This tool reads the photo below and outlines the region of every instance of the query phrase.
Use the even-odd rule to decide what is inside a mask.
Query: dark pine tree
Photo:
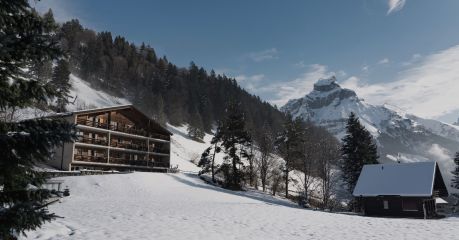
[[[459,152],[456,152],[454,160],[455,165],[455,169],[452,172],[453,176],[452,181],[452,187],[456,189],[459,189]]]
[[[59,58],[61,53],[51,34],[53,28],[30,8],[29,0],[16,0],[14,1],[0,1],[0,44],[1,48],[0,61],[0,147],[0,209],[0,239],[14,239],[28,230],[34,230],[42,225],[46,221],[51,220],[56,216],[46,210],[46,201],[50,196],[50,192],[39,187],[45,180],[44,176],[32,168],[35,162],[45,161],[49,159],[55,146],[74,139],[73,126],[62,119],[39,119],[19,121],[14,121],[14,110],[32,106],[38,102],[49,100],[63,95],[47,82],[40,81],[24,69],[30,69],[34,63],[48,61]]]
[[[62,93],[60,94],[62,95],[57,98],[56,108],[57,112],[63,112],[67,109],[65,109],[66,105],[68,102],[69,93],[71,85],[69,81],[69,77],[70,73],[69,66],[68,62],[62,59],[57,62],[57,66],[53,69],[52,79],[51,82],[58,92]]]
[[[347,134],[342,140],[343,144],[341,149],[342,155],[342,159],[341,168],[343,176],[343,180],[347,186],[348,191],[352,193],[357,182],[359,176],[364,165],[369,164],[378,164],[378,159],[377,146],[370,133],[366,130],[364,126],[360,124],[359,119],[354,113],[351,113],[348,119],[346,127]]]
[[[225,115],[218,137],[221,141],[221,145],[224,153],[225,153],[225,163],[220,168],[225,176],[225,187],[236,190],[241,189],[242,180],[242,176],[240,168],[243,164],[242,159],[247,156],[246,149],[252,142],[248,133],[245,127],[245,119],[244,114],[241,109],[241,103],[230,100],[225,110]]]

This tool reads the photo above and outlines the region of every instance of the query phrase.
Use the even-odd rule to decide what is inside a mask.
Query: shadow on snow
[[[183,173],[185,176],[196,179],[203,182],[200,184],[190,181],[175,174],[170,174],[171,177],[180,182],[189,186],[199,188],[216,191],[223,193],[230,194],[242,197],[246,197],[251,199],[260,201],[270,205],[276,205],[294,208],[300,208],[296,204],[277,199],[272,196],[265,193],[254,191],[248,190],[250,191],[234,191],[222,188],[208,184],[201,180],[197,175],[193,174],[189,174]]]

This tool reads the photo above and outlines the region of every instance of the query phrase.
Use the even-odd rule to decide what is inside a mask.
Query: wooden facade
[[[368,216],[382,216],[401,217],[424,218],[433,218],[438,217],[436,206],[436,199],[448,196],[448,192],[439,168],[437,163],[433,162],[430,173],[427,171],[421,171],[425,176],[417,174],[410,174],[409,171],[399,171],[398,174],[389,176],[394,183],[404,183],[408,181],[409,183],[400,188],[395,184],[393,186],[394,190],[384,188],[378,195],[378,189],[371,189],[371,193],[362,189],[366,188],[359,186],[355,186],[361,188],[354,191],[354,195],[357,201],[357,210]],[[361,176],[370,174],[362,172],[371,170],[363,168],[360,179],[359,179],[360,185],[368,184],[375,188],[385,184],[380,181],[388,180],[377,176],[373,178],[363,177]],[[379,164],[371,166],[375,169],[381,168],[381,172],[384,172],[384,167],[388,168],[388,164]],[[416,178],[420,178],[424,177],[428,179],[427,181],[411,181],[406,179],[414,176]],[[410,184],[412,185],[411,189],[418,188],[413,192],[409,192]],[[412,169],[416,169],[416,163],[411,163]],[[425,188],[415,185],[417,184],[426,184]],[[404,168],[409,169],[410,164],[404,164]],[[375,181],[371,183],[364,183],[361,181]],[[396,168],[397,164],[393,164],[390,168]],[[424,192],[418,189],[431,189]],[[372,175],[378,175],[371,172]]]
[[[131,105],[120,106],[87,110],[73,112],[64,116],[69,121],[76,124],[78,139],[73,143],[68,143],[56,149],[52,165],[60,169],[65,170],[93,169],[96,170],[120,170],[167,171],[170,167],[170,137],[172,134],[153,120],[149,118]]]
[[[436,206],[435,202],[435,198],[429,197],[414,197],[392,196],[379,196],[377,197],[359,197],[358,200],[359,204],[361,207],[360,211],[368,216],[391,216],[395,217],[432,218],[437,216]]]

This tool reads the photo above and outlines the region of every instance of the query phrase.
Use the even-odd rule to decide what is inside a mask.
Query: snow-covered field
[[[28,232],[26,239],[177,239],[354,239],[456,239],[459,234],[459,218],[448,218],[440,220],[397,219],[385,218],[373,218],[300,209],[293,203],[257,191],[235,192],[225,190],[205,184],[194,174],[179,174],[139,173],[92,176],[64,177],[64,186],[69,186],[71,195],[50,206],[50,211],[64,218],[59,218],[34,232]],[[171,166],[177,166],[181,171],[195,173],[200,170],[192,161],[197,162],[201,154],[209,145],[212,136],[207,133],[202,144],[186,137],[186,126],[174,126],[168,125],[168,129],[173,133],[171,145]],[[76,108],[88,105],[101,106],[129,103],[126,99],[114,98],[107,94],[91,89],[88,84],[72,75],[72,94],[79,96],[75,104]],[[221,156],[217,156],[216,162],[221,164]]]
[[[232,192],[205,184],[194,175],[180,174],[140,173],[128,174],[68,177],[62,178],[69,187],[71,196],[62,199],[62,202],[51,205],[50,210],[63,217],[44,225],[42,229],[28,233],[28,239],[193,239],[343,239],[456,239],[459,234],[459,218],[450,218],[438,220],[375,218],[321,212],[296,208],[295,204],[258,192]]]

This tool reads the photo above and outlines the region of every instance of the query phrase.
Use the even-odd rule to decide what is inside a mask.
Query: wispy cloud
[[[266,75],[262,74],[258,74],[249,76],[243,74],[235,77],[235,79],[239,82],[256,82],[261,81],[264,77]]]
[[[257,89],[257,92],[266,94],[267,93],[272,94],[273,97],[268,100],[273,104],[279,106],[283,106],[288,100],[302,97],[311,91],[313,87],[313,85],[318,79],[330,77],[336,75],[335,72],[330,72],[326,66],[318,64],[308,65],[308,71],[303,74],[297,78],[290,81],[270,84]],[[340,74],[344,74],[344,72],[340,72]]]
[[[368,72],[370,67],[369,66],[365,64],[365,65],[362,66],[361,71],[366,72]]]
[[[30,5],[35,8],[38,12],[43,13],[47,12],[50,9],[52,9],[54,16],[55,20],[59,22],[64,22],[69,20],[78,18],[80,21],[86,24],[81,18],[81,16],[78,16],[75,11],[74,12],[75,7],[72,2],[74,1],[52,0],[43,0],[39,1],[29,0]]]
[[[260,62],[268,60],[278,59],[278,50],[275,48],[270,48],[272,49],[267,49],[262,51],[249,53],[248,56],[250,59],[256,62]]]
[[[308,66],[303,60],[301,61],[300,61],[294,64],[295,67],[300,68],[304,68]]]
[[[409,60],[404,62],[402,62],[402,66],[406,66],[404,67],[410,66],[415,63],[419,61],[422,57],[422,55],[420,54],[413,54]]]
[[[266,75],[262,74],[249,75],[242,74],[235,77],[235,78],[239,84],[247,90],[251,91],[252,92],[256,92],[257,90],[258,85],[260,85],[263,79],[264,80]]]
[[[387,58],[384,58],[379,61],[378,60],[378,64],[387,64],[391,61]]]
[[[404,6],[406,2],[406,0],[388,0],[388,6],[389,8],[387,12],[388,15],[394,12],[400,11]]]
[[[402,108],[421,117],[434,118],[438,118],[442,116],[459,110],[459,98],[455,97],[459,91],[459,50],[459,45],[447,49],[439,52],[422,58],[418,55],[414,56],[419,59],[407,69],[399,73],[398,77],[394,81],[386,83],[369,84],[357,78],[350,78],[342,83],[343,86],[356,90],[359,96],[374,104],[381,104],[388,103]]]

